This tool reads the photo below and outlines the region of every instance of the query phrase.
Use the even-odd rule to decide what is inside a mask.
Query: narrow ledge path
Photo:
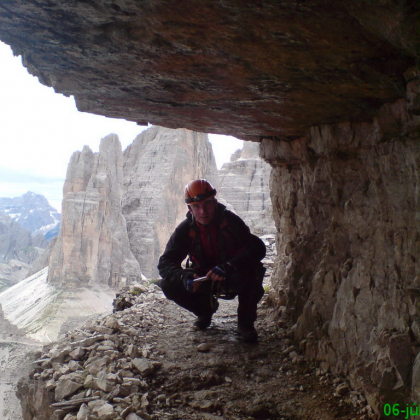
[[[289,330],[274,319],[266,294],[259,307],[259,317],[256,324],[260,339],[257,345],[243,343],[236,331],[236,316],[237,300],[229,301],[220,300],[220,306],[210,327],[204,331],[193,331],[192,324],[195,317],[167,300],[162,303],[161,312],[163,323],[159,325],[161,331],[155,340],[154,350],[164,362],[160,380],[161,387],[160,391],[169,396],[166,409],[160,407],[159,419],[195,419],[226,420],[277,419],[281,420],[308,419],[327,420],[337,418],[345,420],[374,418],[363,397],[349,388],[344,379],[321,373],[316,364],[299,354],[298,343],[294,343]]]
[[[210,327],[204,331],[193,331],[194,316],[166,299],[156,284],[138,291],[121,293],[114,303],[131,301],[134,305],[111,315],[93,319],[77,330],[70,332],[57,343],[47,346],[39,356],[39,363],[28,382],[48,389],[49,403],[55,411],[50,419],[71,420],[82,418],[85,402],[93,410],[101,403],[110,412],[109,419],[178,420],[251,420],[255,419],[284,420],[330,420],[336,418],[346,420],[366,420],[375,418],[362,395],[350,389],[345,380],[320,371],[316,364],[299,353],[299,344],[293,342],[289,329],[275,318],[265,295],[258,309],[259,315],[256,326],[260,336],[259,344],[245,344],[236,332],[236,316],[237,300],[222,301]],[[60,385],[70,376],[72,381],[85,380],[84,386],[74,386],[79,390],[57,399],[57,395],[63,395],[67,392]],[[87,374],[94,374],[86,387]],[[91,414],[85,419],[102,418]]]

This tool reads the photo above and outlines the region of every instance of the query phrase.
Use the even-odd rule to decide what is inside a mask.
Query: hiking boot
[[[240,325],[238,324],[237,330],[240,335],[242,340],[247,343],[257,343],[258,341],[258,334],[254,326],[252,325]]]
[[[196,320],[194,321],[193,325],[196,329],[200,330],[204,330],[208,328],[210,326],[212,318],[212,315],[206,315],[202,316],[198,316]]]
[[[219,302],[213,296],[212,299],[212,309],[208,309],[212,312],[207,312],[203,315],[198,316],[196,320],[195,320],[193,324],[194,328],[200,330],[204,330],[208,328],[210,326],[212,319],[213,314],[216,312],[219,306]]]

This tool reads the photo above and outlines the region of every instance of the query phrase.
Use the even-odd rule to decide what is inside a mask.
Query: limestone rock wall
[[[254,233],[260,236],[269,234],[273,235],[275,231],[269,187],[269,182],[271,170],[271,166],[259,157],[259,143],[249,142],[244,142],[243,148],[235,152],[231,158],[231,162],[224,164],[219,172],[220,184],[219,193],[232,207],[235,212],[245,221]]]
[[[274,166],[271,178],[271,187],[277,233],[278,258],[273,281],[278,306],[289,312],[295,323],[295,333],[310,356],[319,359],[323,368],[350,375],[353,385],[364,390],[374,408],[378,411],[381,403],[400,403],[412,390],[414,398],[419,395],[420,385],[419,378],[420,322],[420,194],[420,140],[419,135],[420,119],[410,112],[404,99],[382,107],[376,118],[369,122],[356,124],[346,123],[313,127],[309,136],[289,143],[262,142],[261,155]]]
[[[124,152],[124,177],[123,214],[127,221],[127,228],[132,252],[139,262],[142,272],[146,277],[151,278],[158,275],[156,267],[158,259],[165,247],[166,243],[175,227],[184,219],[187,209],[183,199],[185,185],[191,180],[202,177],[207,179],[218,189],[218,173],[211,145],[206,134],[198,133],[184,129],[175,130],[154,126],[140,134],[135,140]]]
[[[91,284],[105,284],[112,287],[120,286],[141,276],[139,265],[130,250],[125,220],[121,208],[123,177],[123,162],[121,145],[116,135],[110,135],[101,140],[99,153],[93,153],[86,145],[82,152],[74,152],[69,164],[64,189],[61,229],[50,256],[48,282],[55,284],[73,284],[83,286]]]

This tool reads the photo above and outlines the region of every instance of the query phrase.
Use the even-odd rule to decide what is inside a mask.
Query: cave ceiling
[[[13,47],[15,54],[22,55],[23,64],[44,84],[53,87],[56,92],[74,96],[79,110],[116,118],[123,118],[143,124],[149,123],[174,128],[183,127],[197,131],[228,134],[244,139],[257,140],[267,137],[288,140],[304,135],[311,125],[347,120],[368,119],[382,104],[405,96],[404,72],[415,64],[420,50],[420,5],[419,1],[385,0],[321,1],[171,0],[79,0],[1,0],[0,5],[0,39]]]

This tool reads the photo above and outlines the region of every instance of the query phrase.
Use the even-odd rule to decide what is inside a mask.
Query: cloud
[[[61,208],[62,194],[64,182],[64,178],[51,177],[41,176],[11,169],[0,167],[0,197],[18,197],[29,191],[45,196],[51,205],[61,213]]]
[[[237,149],[241,149],[243,146],[243,141],[231,136],[217,135],[213,134],[209,134],[209,139],[212,144],[213,152],[215,156],[216,162],[218,169],[222,168],[223,163],[230,162],[230,157]]]
[[[65,179],[58,177],[51,177],[34,174],[18,170],[7,168],[0,166],[0,183],[5,183],[18,184],[22,183],[26,184],[30,183],[43,184],[47,184],[59,182],[63,184]]]

